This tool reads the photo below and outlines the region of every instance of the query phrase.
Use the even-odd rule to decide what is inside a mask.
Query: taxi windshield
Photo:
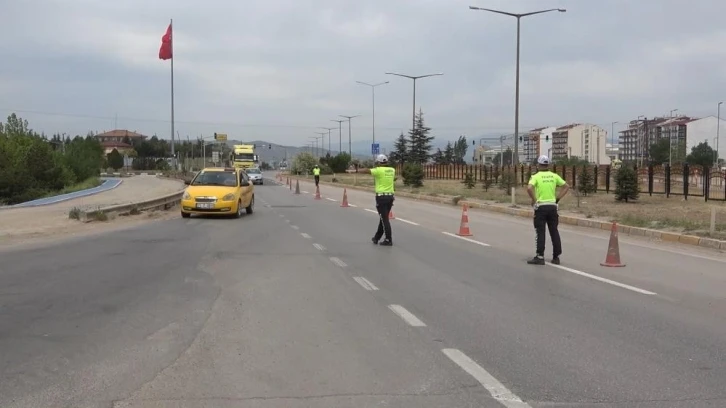
[[[235,187],[237,183],[236,173],[225,171],[217,171],[205,172],[199,173],[190,184],[194,186],[220,186]]]
[[[249,174],[259,174],[262,172],[257,168],[251,168],[246,170],[246,172]]]

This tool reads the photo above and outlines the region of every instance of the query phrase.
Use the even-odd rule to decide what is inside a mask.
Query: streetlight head
[[[566,9],[557,9],[557,11],[562,12],[562,13],[566,12]]]

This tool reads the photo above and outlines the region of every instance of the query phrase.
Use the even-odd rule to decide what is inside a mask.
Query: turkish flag
[[[159,52],[159,59],[164,60],[168,60],[173,57],[172,46],[172,26],[170,23],[166,32],[162,37],[161,42],[161,46]]]

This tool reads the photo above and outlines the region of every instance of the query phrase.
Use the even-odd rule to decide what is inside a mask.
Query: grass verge
[[[92,177],[81,182],[64,188],[60,190],[49,193],[42,198],[44,198],[67,194],[76,192],[100,186],[104,182],[97,177]]]
[[[573,191],[560,202],[560,214],[608,222],[615,221],[624,225],[681,233],[717,239],[726,240],[726,203],[719,201],[706,201],[701,197],[692,197],[687,200],[680,196],[672,196],[668,198],[661,194],[648,195],[641,192],[638,202],[624,203],[615,201],[614,195],[601,192],[585,196],[579,196]],[[480,181],[470,190],[460,180],[425,180],[423,188],[415,189],[404,186],[400,178],[396,185],[396,190],[417,194],[441,197],[450,197],[452,203],[456,204],[463,199],[491,204],[510,205],[513,198],[496,185],[485,188]],[[336,174],[334,185],[372,187],[374,182],[370,175]],[[520,206],[529,206],[529,199],[525,187],[517,187],[515,191],[515,203]],[[714,234],[709,232],[712,207],[716,209],[716,223]],[[321,181],[331,182],[334,176],[321,176]]]

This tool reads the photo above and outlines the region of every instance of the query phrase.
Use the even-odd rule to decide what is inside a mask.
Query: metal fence
[[[639,182],[641,193],[652,195],[678,196],[687,199],[691,197],[701,197],[706,201],[712,200],[726,201],[726,171],[701,166],[684,164],[676,166],[649,166],[640,168],[634,166]],[[430,164],[424,166],[424,178],[431,180],[464,180],[467,174],[471,174],[476,182],[484,182],[489,180],[496,185],[503,173],[513,173],[518,185],[526,185],[531,175],[537,171],[536,166],[526,165],[511,166],[477,165],[440,165]],[[614,189],[614,177],[617,170],[608,165],[569,166],[553,165],[552,170],[564,178],[571,185],[575,187],[578,183],[578,175],[583,172],[592,172],[597,190],[609,193]],[[401,169],[399,165],[397,169],[400,175]]]

